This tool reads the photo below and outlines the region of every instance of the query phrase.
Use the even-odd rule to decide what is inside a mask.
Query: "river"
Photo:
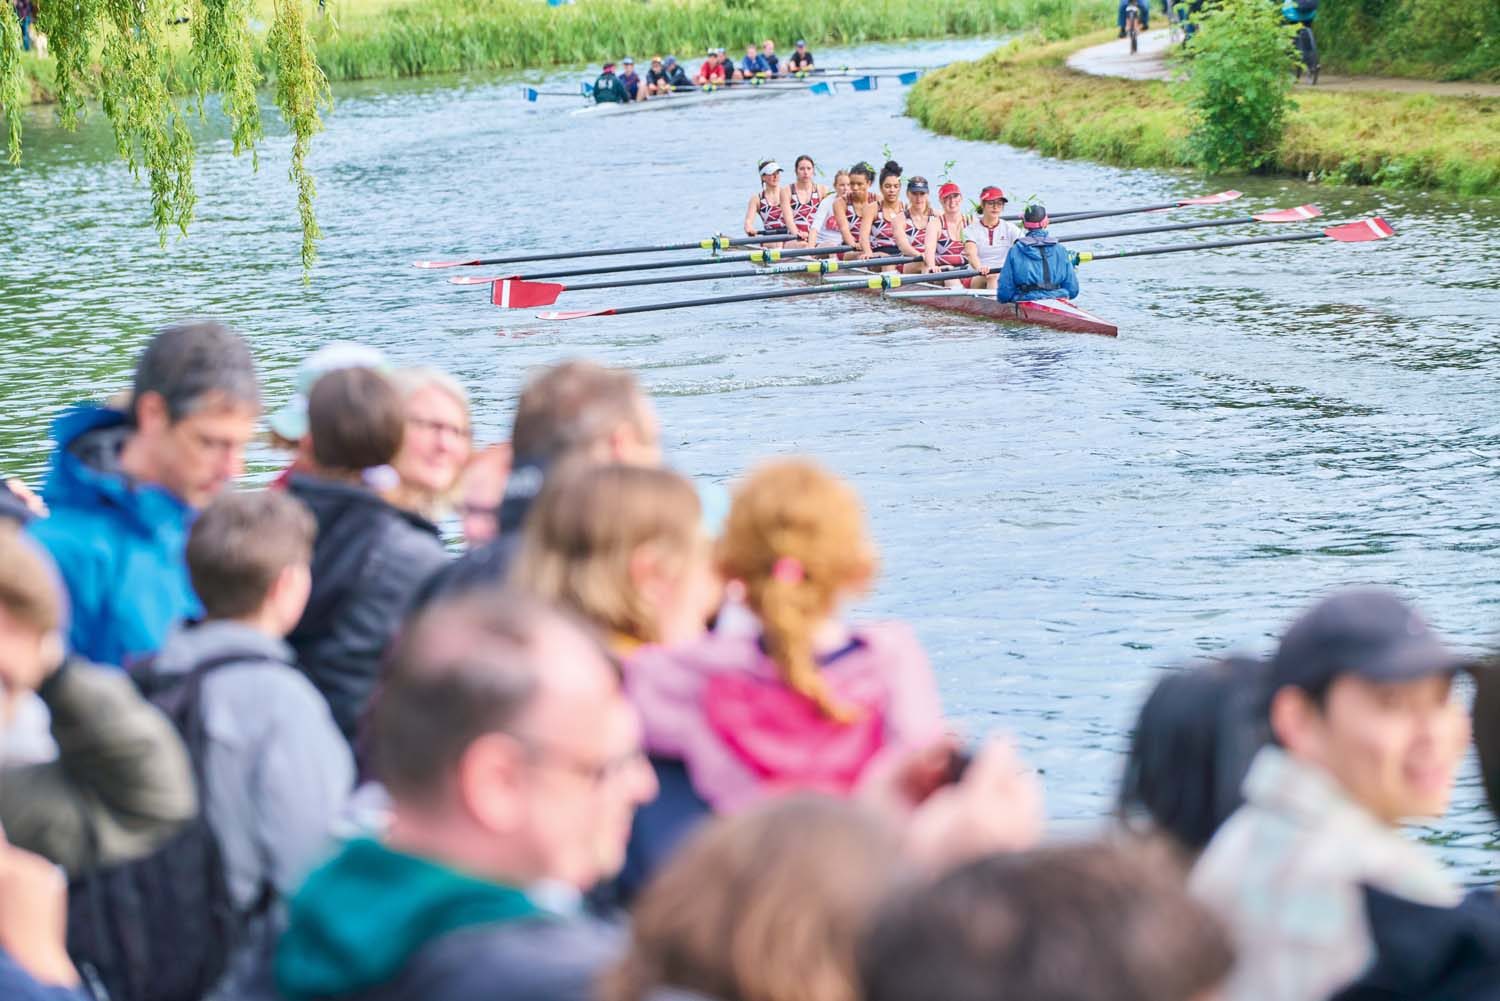
[[[1083,827],[1108,810],[1133,712],[1163,668],[1227,648],[1267,651],[1278,629],[1316,594],[1340,584],[1396,585],[1461,647],[1482,649],[1500,628],[1500,491],[1500,205],[1288,182],[1108,168],[927,134],[902,115],[900,87],[613,116],[572,116],[573,100],[520,101],[518,78],[424,80],[344,86],[313,155],[325,241],[309,287],[300,282],[295,206],[284,135],[267,141],[258,174],[232,156],[220,122],[201,127],[199,217],[189,238],[157,247],[143,188],[131,184],[98,117],[75,137],[32,114],[21,167],[0,167],[6,207],[0,218],[0,385],[6,402],[0,468],[35,478],[45,459],[48,415],[64,402],[124,387],[136,348],[161,321],[193,314],[223,317],[250,335],[274,406],[287,396],[297,359],[331,337],[377,344],[399,362],[446,366],[474,393],[478,438],[503,438],[517,387],[529,367],[578,354],[637,369],[657,399],[673,465],[723,483],[760,456],[810,452],[853,480],[868,503],[882,554],[882,577],[862,610],[912,620],[934,657],[948,706],[970,733],[1009,730],[1047,778],[1049,811],[1063,830]],[[411,268],[413,258],[697,237],[737,231],[761,158],[812,154],[827,170],[865,158],[879,164],[883,150],[936,183],[946,161],[971,197],[985,182],[1068,209],[1156,202],[1237,186],[1249,196],[1222,213],[1319,202],[1334,221],[1380,212],[1401,236],[1381,244],[1303,243],[1087,265],[1081,303],[1119,324],[1119,339],[1016,328],[843,296],[555,323],[489,307],[486,294]],[[1471,761],[1448,818],[1421,832],[1472,880],[1491,875],[1496,841]],[[988,49],[971,40],[819,53],[825,64],[940,63]],[[578,295],[565,308],[696,297],[746,288],[730,282]],[[550,90],[577,88],[575,72],[526,77]],[[257,449],[254,473],[265,476],[279,457]],[[1100,244],[1099,250],[1147,245],[1149,237]]]

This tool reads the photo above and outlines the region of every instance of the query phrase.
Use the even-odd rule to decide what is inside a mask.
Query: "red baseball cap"
[[[1003,202],[1009,202],[1002,189],[996,186],[991,185],[984,188],[981,192],[979,197],[980,203],[997,200]]]
[[[952,195],[961,194],[959,186],[953,182],[947,182],[940,187],[938,192],[940,201]]]

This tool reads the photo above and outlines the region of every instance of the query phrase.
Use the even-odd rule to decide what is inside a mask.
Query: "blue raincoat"
[[[1079,292],[1077,276],[1070,254],[1056,239],[1049,236],[1046,228],[1031,231],[1012,245],[998,279],[997,300],[1004,302],[1029,301],[1056,298],[1076,298]]]

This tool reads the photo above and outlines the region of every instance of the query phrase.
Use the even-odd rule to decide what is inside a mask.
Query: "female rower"
[[[857,249],[845,254],[846,258],[870,259],[876,255],[871,250],[869,235],[879,207],[870,190],[875,178],[874,169],[867,163],[862,162],[849,169],[849,194],[835,200],[832,215],[838,226],[841,243]]]
[[[1001,218],[1007,199],[999,187],[991,185],[984,188],[980,193],[981,215],[964,229],[965,256],[969,267],[981,273],[970,281],[970,289],[993,289],[997,287],[999,276],[1011,246],[1022,234],[1018,228]]]
[[[810,156],[803,154],[797,158],[794,164],[795,180],[789,191],[793,226],[801,238],[800,243],[806,246],[814,246],[816,235],[813,230],[813,224],[820,206],[829,193],[827,188],[814,182],[815,164]]]
[[[850,194],[850,176],[847,170],[839,170],[835,175],[833,181],[833,190],[823,200],[811,225],[817,246],[838,246],[842,241],[838,222],[839,216],[833,211],[841,199],[847,199]]]
[[[942,211],[929,222],[929,230],[924,250],[925,265],[929,273],[966,266],[964,232],[973,220],[962,211],[963,200],[961,191],[957,183],[947,182],[939,188],[939,199]],[[947,287],[958,288],[964,287],[958,280],[946,282]]]
[[[935,217],[929,199],[929,184],[923,176],[912,176],[907,183],[907,204],[904,211],[903,224],[897,231],[897,243],[902,255],[917,257],[922,259],[905,265],[902,269],[906,274],[921,273],[926,270],[926,249],[929,242],[930,230]]]
[[[900,248],[904,238],[897,236],[905,229],[905,207],[901,200],[902,167],[893,160],[888,160],[879,174],[879,189],[880,197],[873,221],[868,231],[868,248],[875,257],[892,256],[910,251]]]
[[[790,198],[790,189],[781,185],[782,168],[773,160],[760,161],[759,170],[762,186],[758,193],[750,198],[744,222],[745,233],[750,236],[788,230],[793,218],[793,210]],[[766,244],[769,248],[781,244]]]

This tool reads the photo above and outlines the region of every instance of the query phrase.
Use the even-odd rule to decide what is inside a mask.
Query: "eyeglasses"
[[[406,421],[409,426],[420,430],[439,434],[446,433],[458,438],[467,440],[469,436],[469,429],[450,422],[414,416],[407,416]]]
[[[534,761],[551,764],[578,777],[588,784],[597,789],[620,777],[633,768],[644,766],[647,762],[646,755],[640,747],[602,760],[587,757],[546,744],[529,737],[522,736],[517,738]]]

